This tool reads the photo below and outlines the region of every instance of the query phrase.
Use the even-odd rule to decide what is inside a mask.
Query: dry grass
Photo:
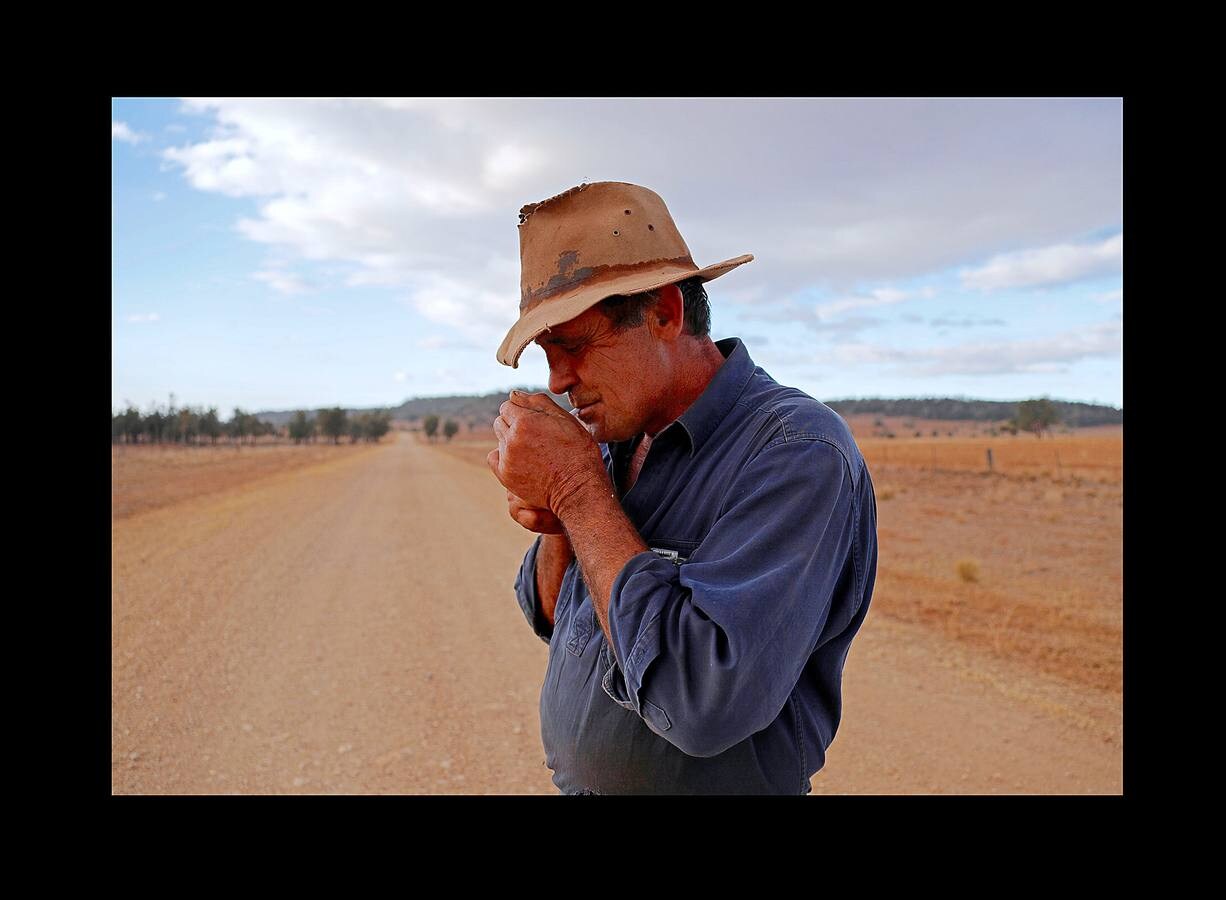
[[[1096,436],[1070,435],[1036,438],[1032,435],[989,437],[949,437],[908,439],[856,438],[870,466],[889,465],[931,470],[979,472],[1047,479],[1057,482],[1072,480],[1102,484],[1120,484],[1122,480],[1122,433],[1101,432]],[[987,452],[992,450],[992,463],[989,471]]]
[[[113,445],[111,452],[112,489],[112,519],[117,520],[199,496],[216,492],[277,474],[329,462],[370,451],[380,444],[261,444],[242,446]],[[394,439],[392,435],[383,439],[384,444]]]
[[[978,563],[973,560],[960,560],[957,565],[957,571],[963,582],[979,582],[979,568]]]

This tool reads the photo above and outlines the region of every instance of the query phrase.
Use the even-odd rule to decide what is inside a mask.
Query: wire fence
[[[1006,438],[893,440],[889,439],[864,439],[858,443],[869,465],[894,465],[938,471],[982,472],[1009,475],[1029,475],[1059,478],[1074,477],[1096,481],[1117,482],[1123,478],[1123,437],[1063,438],[1038,439],[1028,436]]]

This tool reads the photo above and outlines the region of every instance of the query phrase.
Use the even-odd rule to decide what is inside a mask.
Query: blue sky
[[[1044,396],[1122,406],[1122,102],[1118,99],[1043,100],[597,99],[373,99],[360,100],[112,99],[112,409],[167,404],[249,410],[390,406],[415,396],[489,392],[548,381],[544,353],[531,344],[514,371],[497,363],[494,352],[518,314],[518,209],[585,181],[630,181],[661,194],[700,267],[751,252],[755,260],[708,284],[714,338],[741,336],[755,361],[775,378],[825,401],[851,397],[955,396],[1007,400]]]

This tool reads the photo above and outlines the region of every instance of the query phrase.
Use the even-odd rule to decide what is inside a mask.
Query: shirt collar
[[[715,374],[703,392],[680,416],[661,431],[657,438],[672,429],[686,435],[689,441],[691,458],[700,449],[734,405],[756,368],[741,339],[732,337],[715,342],[716,346],[725,357],[725,361]]]

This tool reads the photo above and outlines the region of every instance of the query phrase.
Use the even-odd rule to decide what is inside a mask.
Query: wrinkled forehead
[[[547,345],[565,342],[577,337],[587,337],[600,332],[609,326],[609,320],[597,304],[573,319],[553,326],[549,330],[538,335],[532,342],[542,347]]]

